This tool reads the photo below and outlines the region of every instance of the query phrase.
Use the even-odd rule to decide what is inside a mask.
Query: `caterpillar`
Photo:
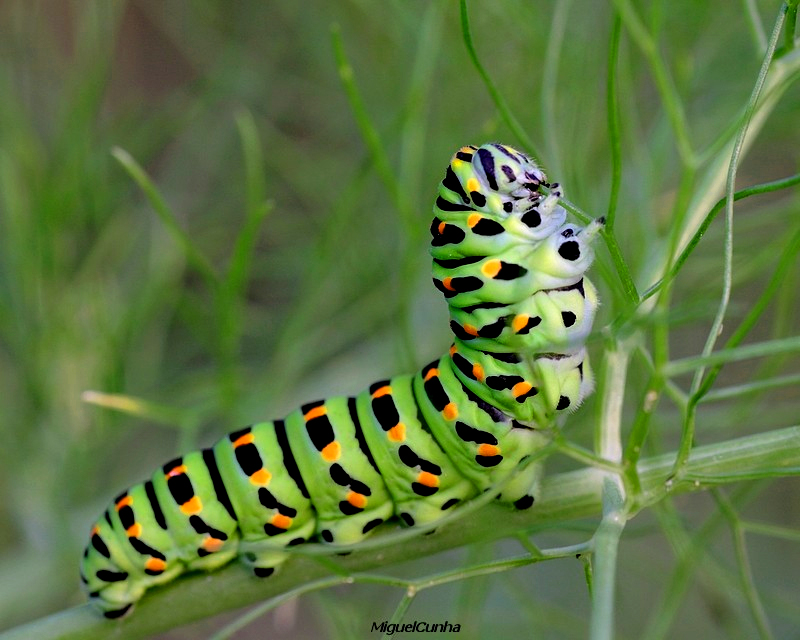
[[[122,492],[93,525],[83,557],[80,578],[90,601],[109,619],[125,616],[148,589],[192,570],[212,570],[238,557],[260,577],[269,576],[289,555],[288,548],[312,539],[339,546],[357,543],[382,523],[395,517],[406,526],[433,524],[463,502],[505,482],[497,498],[521,510],[532,506],[541,474],[541,464],[519,465],[549,442],[562,414],[574,410],[592,389],[592,376],[584,344],[599,302],[596,290],[584,274],[594,259],[591,242],[604,223],[601,218],[584,227],[566,222],[566,211],[557,203],[562,192],[527,155],[501,143],[462,147],[454,155],[439,186],[431,229],[433,283],[447,301],[454,342],[446,353],[416,373],[378,381],[353,397],[334,397],[306,404],[280,420],[257,423],[228,435],[209,448],[178,457],[157,470],[151,478]]]

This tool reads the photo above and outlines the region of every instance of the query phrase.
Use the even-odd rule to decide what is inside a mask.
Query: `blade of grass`
[[[550,23],[548,44],[545,52],[541,90],[542,116],[542,128],[546,141],[546,146],[548,153],[548,164],[554,175],[561,176],[566,172],[561,157],[561,146],[557,138],[558,125],[556,101],[559,93],[558,88],[559,81],[558,64],[562,56],[562,51],[572,0],[563,0],[554,6]]]
[[[755,343],[729,349],[724,349],[704,355],[685,358],[671,361],[664,368],[664,374],[669,377],[695,371],[699,368],[714,365],[780,354],[793,353],[800,350],[800,335],[791,337]]]
[[[391,166],[386,150],[378,132],[369,115],[354,79],[353,68],[346,55],[342,41],[340,27],[336,24],[332,24],[330,30],[334,54],[340,79],[345,90],[354,117],[369,151],[377,172],[398,212],[404,226],[410,229],[414,227],[416,219],[413,209],[399,184],[395,173]]]
[[[683,108],[673,81],[658,50],[658,45],[638,16],[630,0],[614,0],[614,5],[626,28],[648,62],[651,70],[674,135],[679,156],[684,167],[693,168],[697,162],[690,142],[692,138],[688,126]]]
[[[183,427],[197,421],[196,412],[180,410],[174,407],[153,402],[125,394],[112,394],[87,389],[80,397],[83,402],[108,409],[118,411],[138,418],[165,425]]]
[[[642,295],[642,301],[650,297],[668,282],[675,278],[708,229],[715,218],[725,205],[727,199],[724,197],[719,199],[706,215],[701,224],[674,263],[667,277],[661,279],[649,287]],[[758,195],[792,187],[800,184],[800,173],[785,178],[749,187],[736,192],[733,196],[735,202],[753,195]]]
[[[610,40],[607,68],[606,97],[607,120],[611,155],[611,182],[608,205],[605,218],[605,230],[608,235],[613,235],[622,174],[621,124],[619,90],[617,80],[621,31],[621,17],[615,10]]]
[[[710,391],[704,395],[701,402],[708,403],[742,397],[744,395],[755,393],[761,393],[768,390],[794,386],[800,387],[800,373],[791,375],[781,376],[759,381],[741,384]]]
[[[762,640],[769,640],[773,638],[772,632],[755,584],[751,565],[747,551],[744,533],[739,516],[730,500],[721,491],[714,489],[711,493],[720,511],[730,527],[742,590],[751,613],[751,618]]]
[[[502,118],[514,136],[521,142],[522,146],[536,158],[542,157],[532,139],[527,133],[511,111],[506,101],[479,60],[472,38],[466,0],[460,0],[460,10],[462,37],[468,53],[469,57],[485,85],[490,96]]]
[[[197,271],[212,291],[219,285],[219,278],[214,268],[211,264],[180,226],[175,215],[169,207],[160,192],[144,170],[128,152],[116,146],[112,151],[112,155],[121,165],[142,190],[161,221],[177,242],[184,252],[189,262]]]

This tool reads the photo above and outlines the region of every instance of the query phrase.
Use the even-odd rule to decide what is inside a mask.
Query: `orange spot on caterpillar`
[[[90,537],[94,536],[99,534],[100,530],[98,525],[94,525],[96,526],[93,526],[90,532]]]
[[[254,441],[254,435],[252,432],[243,435],[238,438],[233,443],[233,448],[235,449],[241,446],[248,444],[252,444]]]
[[[305,421],[307,422],[313,419],[324,415],[328,412],[324,405],[320,405],[309,410],[304,416]]]
[[[480,186],[478,180],[473,177],[467,180],[466,187],[467,192],[478,191]]]
[[[478,362],[473,364],[472,372],[475,379],[479,381],[483,381],[485,377],[485,373],[483,368]]]
[[[208,537],[202,542],[201,547],[209,552],[215,552],[220,550],[224,546],[224,541],[213,537]]]
[[[183,514],[188,515],[193,515],[201,512],[203,507],[201,499],[196,495],[190,499],[181,505],[180,504],[180,509]]]
[[[439,234],[443,234],[445,230],[446,226],[446,223],[441,221],[437,228]]]
[[[454,344],[450,346],[449,353],[451,357],[457,352],[457,350],[456,345]]]
[[[424,378],[424,381],[427,381],[434,377],[437,377],[439,374],[438,369],[434,368],[433,368],[428,371]]]
[[[347,495],[347,501],[353,506],[357,508],[363,509],[367,504],[367,500],[366,496],[356,492],[352,491]]]
[[[442,412],[443,417],[448,420],[454,420],[458,415],[458,409],[454,402],[449,402],[444,408]]]
[[[497,259],[492,259],[483,264],[481,268],[481,272],[485,275],[490,278],[495,278],[501,269],[501,261]]]
[[[151,572],[158,573],[163,572],[166,568],[167,565],[165,561],[158,558],[151,557],[146,560],[145,565],[145,569]]]
[[[182,464],[172,469],[164,476],[168,479],[177,476],[181,475],[186,474],[187,470],[187,466]]]
[[[468,324],[464,324],[463,326],[463,330],[468,334],[474,336],[478,336],[478,329],[472,325]]]
[[[385,395],[390,395],[392,391],[391,386],[385,385],[378,389],[372,394],[372,398],[377,398],[381,397]]]
[[[274,526],[278,528],[286,530],[290,528],[292,524],[293,520],[289,517],[279,513],[274,515],[270,522]]]
[[[322,449],[321,454],[322,458],[328,462],[333,462],[339,459],[341,455],[341,445],[336,441],[332,441]]]
[[[445,288],[450,291],[455,291],[455,290],[452,286],[452,277],[447,276],[443,279],[442,283]]]
[[[141,536],[142,530],[142,525],[139,523],[135,523],[126,529],[126,533],[128,537],[135,537],[137,538]]]
[[[500,451],[499,447],[495,445],[487,444],[481,444],[478,448],[478,455],[487,457],[491,457],[499,455]]]
[[[524,381],[516,384],[512,387],[512,393],[515,398],[523,395],[532,389],[532,385],[529,383]]]
[[[395,442],[404,442],[406,435],[406,429],[405,425],[401,421],[396,425],[387,431],[387,435],[390,441]]]
[[[265,486],[269,484],[272,476],[264,467],[256,471],[252,474],[249,477],[250,482],[255,485]]]
[[[483,216],[477,213],[473,213],[468,216],[467,223],[470,228],[472,228],[479,223]],[[469,189],[472,190],[477,190],[475,189]]]
[[[424,472],[420,472],[417,478],[417,482],[423,485],[430,487],[439,487],[439,478],[435,475],[429,472],[422,471]]]
[[[521,331],[527,324],[531,316],[524,314],[520,314],[515,316],[512,322],[512,327],[515,333]]]
[[[116,511],[120,511],[123,507],[129,506],[133,504],[133,500],[130,495],[126,495],[115,504]]]

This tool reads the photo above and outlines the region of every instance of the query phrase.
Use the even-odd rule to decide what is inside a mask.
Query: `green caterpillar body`
[[[558,205],[559,190],[527,156],[505,145],[463,146],[451,160],[439,189],[432,226],[433,282],[448,301],[454,342],[448,353],[416,373],[380,381],[353,397],[335,397],[307,404],[278,421],[259,423],[226,436],[211,448],[187,454],[164,465],[148,480],[132,487],[116,498],[94,526],[82,560],[81,579],[91,601],[109,618],[124,616],[147,589],[191,570],[216,568],[239,556],[258,576],[267,577],[290,555],[287,548],[314,538],[336,546],[357,543],[382,522],[397,516],[406,526],[434,523],[456,505],[500,484],[530,455],[545,446],[560,414],[576,408],[591,389],[592,380],[584,345],[598,303],[596,290],[584,275],[594,257],[590,245],[603,221],[582,228],[565,222],[566,212]],[[530,463],[505,484],[499,498],[522,509],[532,506],[541,467]]]

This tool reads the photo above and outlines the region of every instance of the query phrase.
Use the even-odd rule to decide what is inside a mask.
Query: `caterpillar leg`
[[[519,510],[530,508],[539,497],[541,482],[544,472],[544,465],[540,462],[529,463],[525,468],[515,471],[509,481],[504,486],[502,491],[498,496],[499,501],[513,504]]]
[[[284,563],[290,556],[283,547],[276,548],[271,541],[259,540],[261,541],[244,541],[240,542],[239,555],[241,562],[252,571],[256,577],[265,578],[273,575],[280,565]]]

